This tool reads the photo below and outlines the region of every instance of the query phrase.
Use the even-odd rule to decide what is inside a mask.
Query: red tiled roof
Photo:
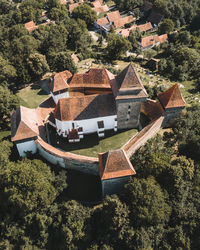
[[[112,94],[104,94],[102,95],[91,95],[72,97],[60,99],[59,100],[56,106],[54,114],[55,118],[61,121],[65,121],[82,120],[95,118],[99,117],[103,117],[107,116],[116,115],[116,105],[114,97]]]
[[[135,28],[139,28],[140,32],[143,32],[153,29],[152,24],[149,22],[141,25],[139,25]]]
[[[141,46],[144,48],[151,46],[153,46],[157,43],[159,42],[159,36],[157,35],[153,35],[149,36],[142,38],[141,42]]]
[[[93,2],[92,1],[92,5],[96,8],[103,6],[101,5],[103,4],[99,1],[97,0]]]
[[[168,39],[168,35],[166,34],[162,34],[164,35],[160,35],[159,38],[160,43],[166,42],[165,41]]]
[[[124,70],[120,72],[120,74],[116,76],[116,80],[118,84],[118,88],[121,89],[131,88],[135,87],[140,88],[144,88],[141,82],[132,65],[130,63]]]
[[[99,166],[101,179],[103,180],[116,178],[128,176],[135,175],[136,173],[131,163],[124,150],[120,149],[119,150],[109,151],[108,152],[99,154]]]
[[[165,42],[168,38],[167,34],[165,34],[158,36],[159,35],[150,36],[142,38],[141,42],[141,46],[144,48],[151,46],[153,46],[157,43],[161,43]]]
[[[72,13],[74,9],[78,7],[79,3],[72,3],[74,4],[70,4],[69,7],[69,12]]]
[[[75,74],[72,78],[69,84],[71,89],[71,87],[86,87],[105,88],[111,88],[110,84],[110,80],[107,72],[106,69],[95,68],[91,68],[87,73],[81,74]]]
[[[117,19],[113,21],[114,23],[115,28],[119,28],[124,26],[124,25],[133,21],[133,16],[125,16],[127,17]]]
[[[100,13],[107,12],[109,9],[107,5],[102,5],[104,6],[94,7],[93,10],[94,10],[98,13]]]
[[[136,30],[137,28],[141,31],[139,32],[144,32],[152,29],[153,28],[150,22],[140,25],[136,26],[138,25],[133,25],[132,27],[125,29],[121,30],[121,32],[120,32],[123,37],[128,37],[130,33],[131,30]]]
[[[41,118],[36,109],[31,109],[21,106],[12,114],[11,119],[11,140],[14,141],[18,141],[30,138],[37,137],[40,133],[41,132],[40,130],[43,125],[43,122]]]
[[[25,28],[29,31],[27,32],[31,32],[39,27],[36,25],[34,25],[36,24],[32,21],[25,23]]]
[[[72,75],[67,69],[66,71],[60,72],[55,74],[53,78],[53,81],[51,81],[50,86],[50,91],[54,93],[61,90],[66,89],[70,86],[67,83],[68,79],[72,77]]]
[[[114,22],[116,20],[120,19],[120,14],[118,10],[116,11],[107,13],[107,16],[110,22]]]
[[[162,93],[158,94],[158,98],[160,102],[165,109],[169,108],[184,107],[186,106],[186,103],[182,96],[180,91],[179,88],[178,84],[176,84],[170,88]]]
[[[106,17],[104,17],[99,19],[98,18],[97,23],[100,27],[101,26],[110,22],[108,20]]]
[[[133,68],[131,64],[129,64],[118,76],[117,74],[116,80],[117,86],[118,84],[119,93],[116,99],[116,100],[123,99],[127,99],[144,98],[148,97],[148,95],[143,85],[140,80],[140,79]]]

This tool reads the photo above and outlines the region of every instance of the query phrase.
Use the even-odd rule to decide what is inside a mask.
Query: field
[[[113,131],[106,131],[105,136],[105,138],[99,139],[97,135],[98,134],[93,134],[85,136],[83,140],[82,140],[78,143],[68,143],[67,138],[64,138],[57,135],[55,129],[50,126],[49,125],[49,129],[50,141],[52,145],[65,151],[87,156],[97,157],[99,153],[103,152],[107,152],[109,150],[113,150],[121,148],[133,135],[137,133],[137,130],[135,129],[114,133]]]
[[[34,108],[38,107],[38,105],[48,98],[49,95],[43,90],[41,89],[39,85],[35,84],[32,84],[18,91],[20,92],[16,93],[20,100],[20,105],[22,105],[29,108]]]

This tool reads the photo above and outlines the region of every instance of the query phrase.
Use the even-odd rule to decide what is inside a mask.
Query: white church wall
[[[54,95],[51,91],[51,95],[56,105],[58,103],[59,99],[65,98],[69,97],[69,92],[67,91],[65,92],[60,94]]]
[[[16,146],[19,153],[20,157],[26,157],[26,152],[32,152],[32,154],[36,153],[37,149],[37,147],[34,140],[30,140],[32,141],[18,142],[17,141]]]
[[[61,121],[56,119],[56,123],[57,131],[59,135],[67,136],[66,134],[66,130],[67,132],[73,129],[73,123],[74,125],[74,129],[78,129],[80,127],[84,128],[83,129],[83,134],[88,134],[93,133],[98,131],[98,126],[97,122],[99,121],[103,121],[104,123],[104,129],[107,130],[114,129],[116,121],[114,119],[118,117],[115,115],[112,116],[101,117],[95,118],[82,120],[68,121]]]

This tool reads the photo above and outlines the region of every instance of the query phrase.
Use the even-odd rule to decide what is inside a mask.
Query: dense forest
[[[199,249],[200,241],[200,136],[200,106],[192,106],[187,109],[182,117],[174,123],[174,127],[163,135],[156,136],[134,154],[131,161],[137,173],[125,187],[120,194],[105,197],[99,204],[91,205],[73,200],[65,195],[68,188],[68,173],[60,168],[50,166],[39,158],[35,159],[31,155],[26,159],[17,159],[16,154],[16,149],[7,136],[0,136],[0,249],[121,249]],[[106,38],[107,44],[100,55],[92,46],[92,39],[88,31],[91,25],[97,18],[96,13],[90,9],[90,0],[78,8],[70,15],[68,11],[68,5],[61,5],[59,0],[34,0],[14,1],[0,0],[0,131],[10,130],[10,112],[20,105],[15,93],[26,84],[40,79],[46,72],[61,71],[67,69],[73,73],[78,70],[71,57],[72,52],[78,54],[80,60],[89,57],[97,59],[111,60],[121,58],[127,50],[131,50],[140,55],[141,51],[136,44],[141,38],[139,31],[125,39],[111,32]],[[151,50],[154,56],[160,59],[159,73],[169,78],[181,81],[193,79],[199,84],[200,72],[200,0],[192,0],[172,1],[157,0],[151,1],[154,9],[165,17],[158,28],[159,33],[168,33],[169,42]],[[117,7],[120,11],[128,10],[137,13],[139,23],[149,14],[141,11],[144,0],[115,0]],[[40,26],[30,34],[25,28],[24,23],[33,21]],[[45,9],[52,23],[43,26],[42,13]],[[129,57],[125,59],[133,61],[138,58]],[[152,96],[157,96],[151,88]]]

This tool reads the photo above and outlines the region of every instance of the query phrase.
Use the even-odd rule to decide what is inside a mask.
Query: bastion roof
[[[101,153],[97,156],[99,156],[99,166],[101,179],[104,180],[109,179],[122,177],[126,176],[135,175],[136,173],[131,163],[124,150],[120,149],[117,150],[109,151],[105,153]]]
[[[158,93],[158,98],[160,102],[165,109],[169,108],[184,107],[186,106],[186,103],[181,94],[178,84],[176,84],[167,90],[159,94]]]
[[[61,121],[66,121],[79,120],[90,119],[99,117],[103,117],[107,116],[116,115],[116,105],[114,97],[112,94],[105,94],[101,95],[90,95],[73,97],[65,98],[59,100],[57,105],[56,106],[54,114],[55,118]]]
[[[31,109],[21,106],[12,114],[11,119],[11,140],[14,141],[25,140],[23,139],[32,138],[38,136],[40,133],[41,126],[43,123],[40,116],[38,114],[36,109]]]

